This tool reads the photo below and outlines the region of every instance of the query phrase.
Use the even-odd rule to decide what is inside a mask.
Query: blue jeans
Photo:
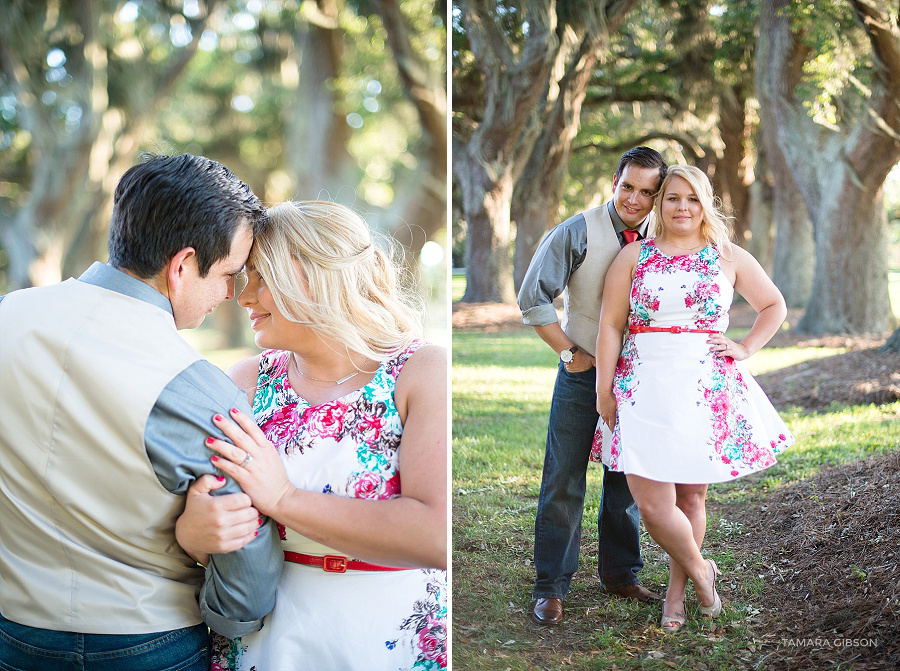
[[[7,671],[209,671],[209,633],[205,624],[175,630],[144,634],[119,635],[87,634],[41,629],[17,624],[0,616],[0,670]]]
[[[588,462],[594,433],[599,417],[596,411],[595,368],[579,373],[568,373],[560,362],[551,403],[544,465],[535,523],[534,561],[536,576],[533,598],[565,598],[572,577],[578,565]],[[601,583],[608,590],[615,590],[639,583],[637,573],[644,566],[640,556],[639,533],[639,515],[623,473],[608,471],[605,466],[598,517],[598,572]]]

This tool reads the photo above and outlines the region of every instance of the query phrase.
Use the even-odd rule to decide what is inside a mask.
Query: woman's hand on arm
[[[444,348],[424,345],[405,363],[396,383],[395,402],[403,424],[403,432],[398,452],[401,492],[399,497],[378,500],[362,499],[297,489],[289,482],[277,452],[251,419],[238,412],[229,412],[231,419],[221,418],[212,420],[235,445],[215,440],[207,445],[219,455],[213,463],[238,482],[259,510],[299,533],[352,557],[377,564],[406,568],[432,567],[447,568],[447,358]],[[247,454],[252,457],[245,467],[239,466]]]
[[[296,489],[289,480],[278,452],[251,418],[233,408],[229,412],[230,420],[221,415],[213,416],[213,422],[232,443],[211,438],[206,440],[207,447],[218,454],[211,457],[213,465],[236,480],[260,512],[279,520],[278,507],[284,503]]]
[[[207,474],[197,479],[188,490],[185,510],[177,520],[175,532],[178,543],[190,557],[202,565],[207,565],[210,554],[222,554],[240,549],[254,538],[260,522],[258,511],[252,507],[249,497],[242,493],[214,496],[212,491],[224,485],[226,479]]]
[[[223,472],[234,478],[260,511],[270,516],[277,502],[273,497],[285,496],[294,489],[289,480],[277,450],[258,427],[254,419],[232,408],[228,413],[233,422],[222,415],[217,415],[212,419],[233,444],[208,438],[207,447],[222,456],[211,456],[212,463]],[[229,368],[227,374],[238,387],[245,390],[252,406],[261,354],[244,360]],[[249,453],[251,460],[245,467],[239,466]]]

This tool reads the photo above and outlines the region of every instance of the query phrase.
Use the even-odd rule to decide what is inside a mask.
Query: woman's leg
[[[675,505],[687,518],[691,525],[693,539],[699,551],[701,549],[706,529],[706,516],[705,501],[708,485],[689,485],[675,484]],[[669,582],[666,597],[666,605],[665,614],[670,615],[677,612],[684,613],[684,598],[688,575],[675,560],[670,557],[669,576]]]
[[[687,578],[692,579],[700,605],[708,606],[714,602],[714,590],[708,563],[702,557],[699,546],[705,532],[705,504],[701,514],[697,509],[699,492],[691,492],[689,486],[658,482],[634,475],[627,475],[628,484],[649,534],[670,557],[670,587],[673,597],[677,597],[680,586],[682,596]],[[688,488],[682,489],[681,502],[691,513],[691,518],[676,504],[678,500],[677,487]],[[673,574],[671,561],[678,565]],[[695,537],[695,523],[700,537]],[[705,485],[703,489],[703,500],[705,500]]]

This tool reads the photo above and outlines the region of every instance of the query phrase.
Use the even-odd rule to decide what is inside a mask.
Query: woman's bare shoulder
[[[418,386],[429,387],[440,386],[447,379],[448,356],[446,348],[432,344],[426,344],[417,349],[404,364],[401,372],[397,379],[397,390],[402,393]]]
[[[255,389],[258,374],[258,370],[261,354],[241,360],[226,370],[226,373],[237,386],[244,390]]]

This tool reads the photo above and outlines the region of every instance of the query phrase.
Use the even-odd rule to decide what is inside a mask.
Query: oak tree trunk
[[[815,334],[881,332],[893,326],[888,288],[887,227],[880,187],[874,196],[859,189],[848,174],[849,167],[834,156],[832,174],[825,186],[816,227],[816,264],[810,299],[805,312],[798,325],[799,330]]]
[[[463,214],[467,224],[466,255],[466,290],[461,300],[467,302],[514,301],[511,255],[510,209],[514,186],[536,141],[539,129],[529,122],[533,110],[548,83],[559,45],[556,29],[556,1],[528,0],[524,3],[524,22],[527,26],[520,44],[513,45],[497,21],[495,4],[486,0],[460,0],[461,19],[466,31],[472,54],[484,79],[485,103],[482,118],[458,151],[454,151],[453,171],[462,192]]]
[[[531,121],[541,130],[514,190],[511,216],[516,230],[513,270],[515,289],[519,288],[538,244],[544,233],[557,223],[563,185],[574,141],[580,127],[581,110],[590,82],[598,63],[602,61],[608,48],[609,35],[616,30],[636,4],[636,0],[618,0],[594,4],[593,12],[585,12],[580,23],[564,32],[554,72],[559,73],[546,89],[545,97],[535,109]]]
[[[900,328],[897,328],[881,348],[882,351],[895,352],[900,353]]]
[[[775,234],[773,250],[772,280],[782,293],[788,307],[801,308],[807,306],[812,285],[815,250],[812,227],[809,221],[803,200],[789,174],[782,170],[773,172],[774,182],[772,215]]]
[[[887,2],[851,0],[851,4],[866,33],[872,53],[873,73],[868,106],[864,113],[838,130],[814,124],[791,91],[778,91],[779,78],[792,82],[791,75],[803,63],[803,50],[798,46],[787,16],[782,11],[789,0],[763,0],[760,11],[760,46],[764,47],[757,54],[758,63],[765,66],[762,89],[770,93],[759,100],[770,116],[775,141],[767,144],[770,156],[779,151],[805,204],[814,231],[815,263],[811,296],[797,329],[815,334],[881,332],[894,324],[888,295],[887,230],[883,208],[882,183],[900,155],[900,30]]]
[[[721,193],[725,208],[734,218],[734,234],[736,242],[742,246],[746,244],[747,237],[746,233],[749,229],[749,186],[746,182],[744,164],[747,152],[748,130],[749,126],[746,121],[746,96],[742,86],[732,86],[722,90],[719,100],[719,130],[724,146],[721,159],[717,161],[717,173],[721,173],[721,179],[723,186]]]
[[[760,122],[759,135],[766,159],[765,166],[771,175],[773,188],[772,213],[774,232],[772,279],[783,294],[788,307],[806,307],[810,295],[815,257],[812,231],[802,194],[797,188],[785,158],[785,151],[797,152],[797,146],[783,147],[778,131],[779,115],[778,100],[791,101],[794,106],[793,91],[802,78],[802,67],[809,50],[791,36],[787,18],[767,15],[763,9],[762,22],[756,48],[756,88],[760,106]]]
[[[374,0],[383,22],[405,94],[417,111],[422,133],[424,149],[417,158],[422,164],[417,173],[418,177],[408,194],[400,194],[402,212],[398,219],[400,223],[392,232],[394,237],[402,243],[407,254],[407,265],[411,268],[417,267],[413,260],[426,242],[446,225],[447,135],[447,99],[444,87],[444,72],[439,73],[441,80],[435,80],[425,60],[415,51],[410,36],[410,29],[404,18],[397,0]]]
[[[511,229],[509,216],[512,193],[512,181],[509,176],[496,183],[480,166],[477,161],[472,161],[473,168],[469,174],[469,179],[461,184],[467,204],[465,213],[467,232],[465,249],[466,263],[466,287],[461,302],[512,302],[516,299],[513,289],[510,247]]]
[[[768,161],[765,147],[761,141],[757,139],[757,160],[754,168],[755,178],[749,187],[748,229],[749,235],[744,247],[753,255],[771,277],[772,271],[774,229],[773,224],[773,213],[774,189],[772,177],[768,169]]]
[[[159,107],[166,103],[173,88],[196,51],[204,28],[218,0],[207,1],[204,14],[189,20],[193,40],[158,62],[147,59],[121,77],[141,77],[129,86],[115,107],[110,104],[109,50],[102,24],[108,11],[106,4],[80,0],[52,9],[44,6],[37,11],[14,4],[7,8],[0,26],[0,68],[18,101],[22,128],[32,134],[28,203],[12,216],[0,219],[0,234],[10,255],[7,283],[9,289],[58,281],[64,272],[73,275],[85,267],[87,259],[98,252],[105,234],[109,201],[119,175],[134,162],[134,153]],[[46,86],[42,62],[46,56],[41,36],[52,29],[73,35],[67,54],[67,72],[72,78],[67,97],[76,103],[82,114],[77,126],[62,131],[51,107],[38,102]]]
[[[567,71],[558,83],[549,87],[547,92],[554,91],[555,99],[546,99],[534,111],[532,121],[541,131],[514,189],[511,217],[515,224],[516,233],[513,261],[514,287],[518,290],[539,242],[545,232],[556,223],[563,183],[574,139],[580,125],[580,111],[592,72],[598,61],[603,41],[595,31],[584,36],[580,43],[566,44],[565,39],[560,51],[560,65]]]
[[[560,196],[537,190],[530,190],[530,195],[512,208],[515,226],[515,239],[513,257],[513,274],[515,291],[518,292],[532,258],[543,235],[559,221],[558,213],[560,200]]]
[[[285,161],[295,181],[295,189],[302,199],[337,199],[343,185],[352,183],[351,172],[354,163],[346,148],[350,130],[345,120],[346,111],[333,82],[339,77],[343,50],[343,34],[338,25],[338,5],[336,0],[317,0],[314,7],[303,13],[304,20],[298,22],[294,38],[293,57],[295,61],[297,81],[291,113],[285,116],[285,140],[288,147],[300,149],[284,152]]]

